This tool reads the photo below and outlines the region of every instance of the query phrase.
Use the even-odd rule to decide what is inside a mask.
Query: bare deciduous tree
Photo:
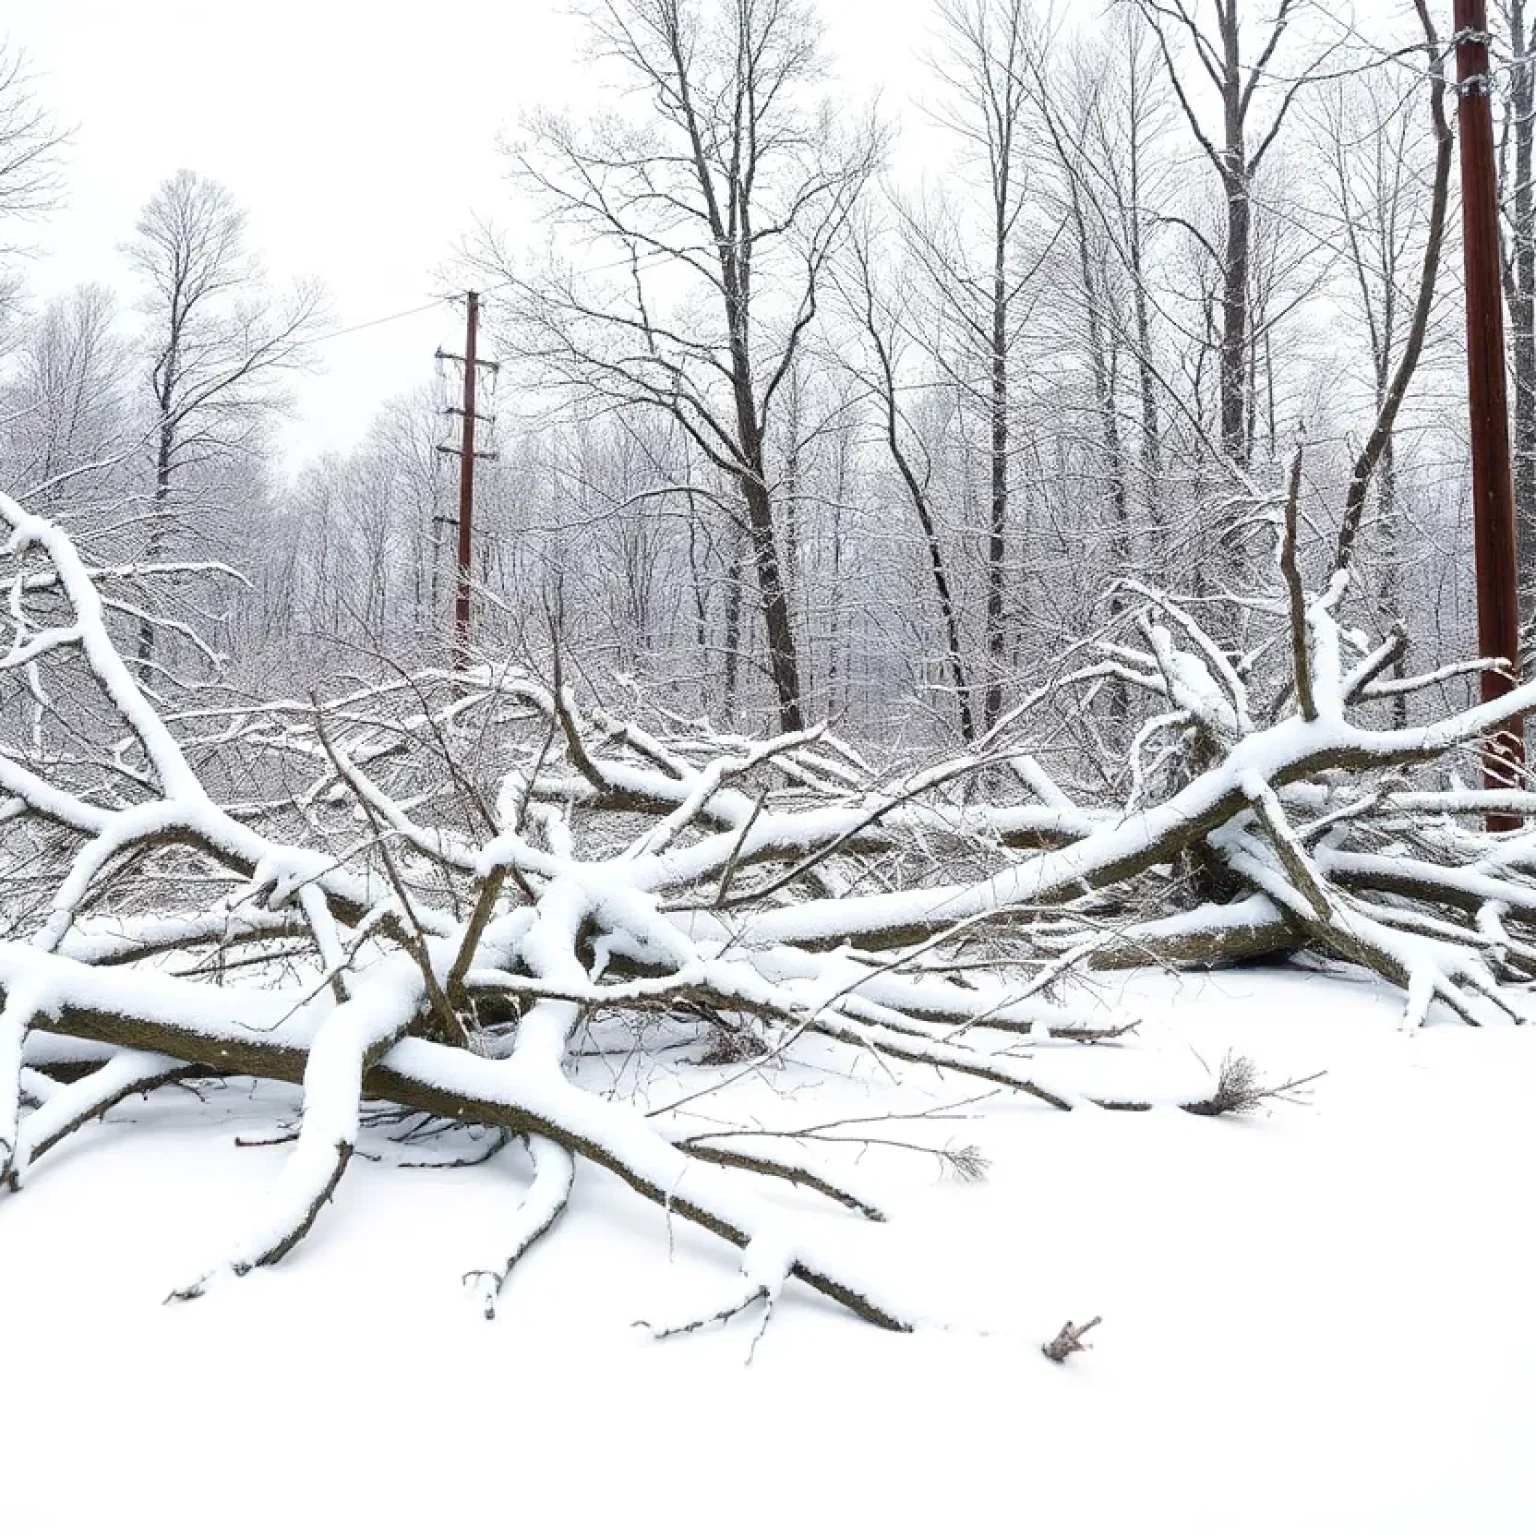
[[[32,217],[53,207],[60,190],[60,155],[68,138],[36,97],[25,55],[0,38],[0,220]]]
[[[1274,70],[1284,36],[1299,8],[1295,0],[1278,0],[1272,12],[1260,22],[1260,40],[1256,53],[1245,57],[1242,35],[1245,8],[1241,0],[1210,0],[1211,20],[1205,20],[1203,0],[1133,0],[1157,40],[1167,75],[1193,136],[1218,176],[1224,204],[1224,227],[1219,254],[1220,280],[1219,398],[1220,440],[1223,451],[1237,464],[1247,465],[1252,447],[1250,423],[1251,279],[1254,185],[1262,165],[1273,148],[1297,94],[1316,70],[1316,65],[1284,77]],[[1220,103],[1220,130],[1209,128],[1199,106],[1200,96],[1178,61],[1192,55]],[[1265,125],[1256,123],[1257,102],[1269,96],[1278,96]]]
[[[937,8],[940,42],[930,64],[946,92],[934,115],[964,145],[964,162],[978,173],[982,192],[976,221],[984,250],[980,261],[971,258],[968,215],[951,204],[935,209],[931,217],[909,216],[906,221],[912,249],[946,316],[945,339],[949,367],[962,392],[982,404],[987,419],[989,498],[986,534],[984,643],[987,672],[981,717],[986,730],[1001,716],[1008,646],[1006,623],[1011,479],[1016,446],[1012,441],[1010,389],[1026,287],[1037,266],[1021,250],[1030,198],[1023,151],[1029,75],[1041,46],[1028,0],[941,0]]]
[[[185,169],[162,183],[141,213],[126,255],[145,286],[143,301],[153,351],[149,377],[154,406],[154,522],[147,550],[149,559],[157,558],[169,536],[175,488],[195,468],[255,449],[272,414],[283,406],[283,376],[306,363],[323,299],[315,284],[301,284],[278,302],[266,290],[261,264],[247,247],[245,214],[226,187]],[[151,661],[155,627],[144,623],[137,656],[141,666]]]
[[[112,293],[98,285],[85,285],[47,304],[26,330],[17,349],[15,374],[7,391],[7,470],[16,485],[27,488],[35,506],[79,509],[88,499],[87,486],[120,469],[133,441],[122,381],[126,372],[126,348],[118,330],[119,315]]]
[[[979,734],[972,694],[959,606],[935,506],[936,465],[920,433],[913,430],[910,411],[902,396],[906,386],[901,361],[908,337],[906,306],[892,273],[879,268],[872,231],[865,229],[851,241],[847,300],[864,335],[864,355],[849,365],[875,405],[879,432],[919,525],[943,627],[946,665],[954,695],[962,740],[972,742]]]
[[[61,186],[60,159],[68,138],[36,96],[25,55],[0,36],[0,258],[17,257],[25,248],[16,236],[16,226],[32,220],[55,205]],[[0,264],[0,341],[14,316],[18,287],[14,274]]]
[[[1341,571],[1349,565],[1372,481],[1380,474],[1386,513],[1395,513],[1394,431],[1397,418],[1420,362],[1432,314],[1445,234],[1454,139],[1445,110],[1446,85],[1438,35],[1425,0],[1415,0],[1427,59],[1433,154],[1416,285],[1410,290],[1401,285],[1402,251],[1398,242],[1409,238],[1409,230],[1398,233],[1398,221],[1404,217],[1402,182],[1391,180],[1378,192],[1388,222],[1380,228],[1376,261],[1382,270],[1373,280],[1372,263],[1361,243],[1362,211],[1349,206],[1348,172],[1342,172],[1339,195],[1344,202],[1343,223],[1368,316],[1375,381],[1375,421],[1356,459],[1347,491],[1334,566]],[[1395,331],[1402,325],[1401,350],[1397,349]]]
[[[520,285],[524,331],[533,355],[585,399],[665,412],[679,423],[705,458],[739,487],[766,635],[769,671],[782,727],[797,730],[804,721],[802,668],[793,630],[770,445],[775,406],[816,315],[825,266],[878,156],[881,138],[871,125],[845,135],[829,103],[813,94],[822,77],[815,18],[801,0],[604,0],[585,11],[597,55],[644,92],[644,117],[601,116],[584,123],[548,113],[535,117],[514,163],[566,229],[625,272],[605,293],[574,270]]]

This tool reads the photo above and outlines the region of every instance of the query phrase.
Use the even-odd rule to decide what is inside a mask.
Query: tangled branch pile
[[[253,1076],[303,1085],[302,1127],[264,1208],[234,1246],[175,1292],[196,1296],[214,1276],[276,1262],[307,1234],[344,1175],[367,1100],[524,1141],[535,1173],[503,1262],[480,1274],[488,1312],[513,1262],[558,1221],[583,1161],[743,1249],[741,1279],[711,1318],[772,1304],[791,1275],[883,1327],[911,1326],[891,1288],[842,1266],[833,1227],[796,1217],[761,1191],[787,1179],[870,1219],[881,1214],[802,1143],[699,1131],[683,1112],[651,1116],[580,1086],[578,1053],[633,1049],[658,1013],[696,1029],[712,1061],[782,1061],[807,1037],[996,1084],[1053,1108],[1149,1109],[1154,1098],[1095,1100],[1079,1087],[1082,1055],[1114,1048],[1127,1024],[1075,1003],[1072,979],[1092,968],[1153,962],[1218,964],[1308,949],[1366,967],[1404,989],[1413,1024],[1438,1001],[1469,1022],[1524,1017],[1536,958],[1536,837],[1477,830],[1487,807],[1536,812],[1536,796],[1429,783],[1500,721],[1536,705],[1536,685],[1418,726],[1360,723],[1446,677],[1387,679],[1406,642],[1400,634],[1373,648],[1336,622],[1343,580],[1306,602],[1294,580],[1257,606],[1270,631],[1245,657],[1230,656],[1180,603],[1141,587],[1122,591],[1122,638],[1017,706],[972,753],[891,782],[822,728],[753,743],[674,724],[649,731],[513,669],[396,677],[326,701],[169,703],[164,673],[127,666],[113,641],[114,610],[63,529],[2,498],[12,640],[1,661],[0,840],[10,936],[0,944],[0,1182],[15,1191],[50,1148],[128,1096],[189,1079]],[[1034,709],[1109,687],[1120,691],[1124,793],[1091,805],[1069,795],[1019,743]],[[1248,1108],[1265,1090],[1230,1069],[1181,1108],[1207,1115]],[[1132,693],[1154,701],[1136,729]]]

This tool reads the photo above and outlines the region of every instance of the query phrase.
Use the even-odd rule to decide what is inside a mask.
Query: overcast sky
[[[48,295],[84,279],[130,287],[116,248],[131,232],[136,213],[163,177],[184,166],[225,182],[250,213],[252,233],[274,276],[317,274],[331,289],[337,328],[412,308],[438,292],[455,244],[479,216],[508,224],[509,203],[495,142],[531,104],[582,106],[595,98],[580,56],[580,29],[556,0],[467,0],[463,5],[392,5],[374,0],[264,0],[257,6],[193,0],[5,0],[1,27],[31,58],[41,98],[76,132],[68,166],[68,204],[37,233],[41,254],[30,275],[35,290]],[[294,457],[352,445],[384,399],[432,378],[434,347],[459,343],[455,311],[445,308],[335,339],[324,346],[325,372],[299,386],[300,414],[286,439]],[[882,87],[885,108],[897,115],[922,80],[914,63],[930,24],[930,0],[821,0],[828,43],[852,92],[863,97]]]

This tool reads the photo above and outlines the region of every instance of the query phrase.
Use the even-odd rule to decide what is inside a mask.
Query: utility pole
[[[1519,676],[1519,615],[1514,505],[1507,395],[1497,178],[1491,101],[1486,0],[1454,0],[1464,249],[1468,385],[1479,640],[1481,656],[1504,658],[1508,670],[1485,670],[1481,676],[1483,702],[1493,702],[1515,687]],[[1488,789],[1509,788],[1517,782],[1525,763],[1523,719],[1518,716],[1484,743],[1484,783]],[[1489,832],[1520,827],[1520,817],[1507,813],[1491,813],[1485,818]]]
[[[491,453],[475,450],[476,421],[491,419],[477,416],[477,388],[479,369],[498,370],[499,364],[478,358],[479,293],[470,290],[466,295],[467,307],[465,352],[462,356],[438,351],[438,359],[458,361],[463,365],[463,407],[449,407],[445,414],[462,416],[461,439],[458,446],[438,444],[438,451],[461,459],[457,527],[457,575],[452,640],[452,665],[455,673],[462,673],[468,666],[471,615],[472,543],[475,459],[496,457]]]

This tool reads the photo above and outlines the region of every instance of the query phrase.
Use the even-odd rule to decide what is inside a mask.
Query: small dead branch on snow
[[[1081,1342],[1084,1335],[1102,1322],[1101,1316],[1096,1316],[1084,1324],[1076,1325],[1070,1320],[1065,1323],[1055,1338],[1041,1346],[1042,1353],[1053,1362],[1064,1363],[1070,1355],[1091,1347]]]
[[[1321,1072],[1275,1084],[1264,1083],[1258,1066],[1250,1057],[1230,1051],[1223,1058],[1218,1075],[1216,1088],[1208,1100],[1184,1106],[1190,1113],[1209,1116],[1250,1114],[1267,1105],[1276,1104],[1299,1105],[1309,1102],[1311,1086],[1327,1074]]]

